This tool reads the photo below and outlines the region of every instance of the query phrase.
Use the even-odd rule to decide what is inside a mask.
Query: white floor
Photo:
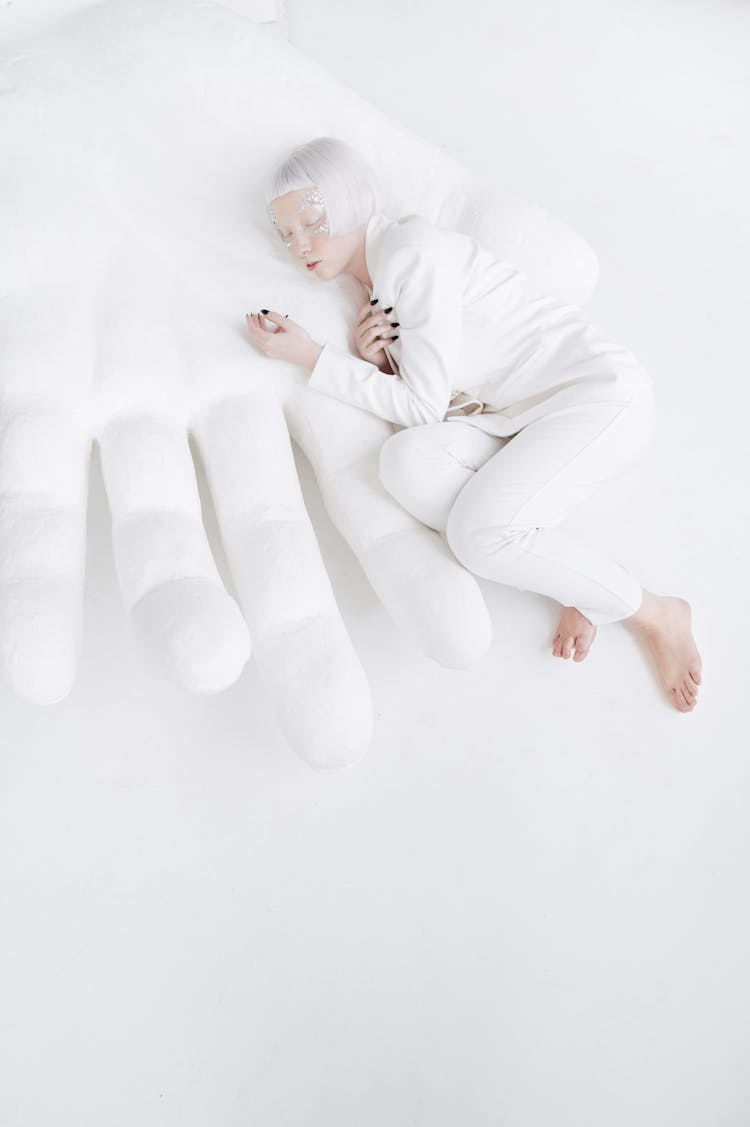
[[[749,6],[727,0],[544,0],[356,5],[288,0],[290,38],[392,116],[502,186],[533,198],[580,230],[599,251],[602,278],[589,311],[631,347],[656,378],[660,414],[655,443],[629,476],[604,490],[569,522],[633,570],[649,588],[690,598],[705,671],[698,707],[682,715],[667,704],[644,652],[621,624],[601,628],[589,659],[579,665],[550,656],[558,606],[544,597],[482,582],[497,627],[492,651],[470,671],[448,671],[423,658],[398,634],[322,509],[308,465],[298,456],[306,494],[350,632],[371,678],[377,713],[376,739],[362,767],[333,773],[314,772],[288,750],[264,701],[252,662],[231,691],[202,700],[161,682],[139,664],[119,605],[98,465],[91,498],[86,637],[79,682],[66,702],[44,709],[23,705],[3,689],[0,767],[0,1123],[5,1127],[741,1127],[750,1122],[749,1041],[750,730],[746,669],[748,531],[748,285],[750,170]]]

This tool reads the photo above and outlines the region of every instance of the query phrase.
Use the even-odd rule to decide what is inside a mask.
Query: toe
[[[692,683],[690,679],[686,679],[683,684],[682,688],[688,700],[693,701],[696,696],[697,698],[698,687]]]
[[[589,651],[589,647],[585,646],[580,648],[577,644],[573,660],[576,661],[581,661],[588,655]]]
[[[566,659],[569,658],[574,644],[574,638],[571,636],[567,636],[564,641],[563,646],[563,655]]]
[[[685,695],[680,687],[674,689],[675,697],[677,703],[677,707],[682,711],[690,711],[693,705],[687,700]]]
[[[696,685],[700,685],[702,680],[701,672],[699,668],[695,667],[690,669],[690,676]]]

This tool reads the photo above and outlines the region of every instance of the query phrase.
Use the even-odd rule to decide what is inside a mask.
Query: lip
[[[314,270],[321,260],[317,260],[313,263],[310,263],[306,264],[306,269],[311,271]]]

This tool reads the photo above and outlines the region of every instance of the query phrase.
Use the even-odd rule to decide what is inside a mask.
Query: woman
[[[652,434],[654,398],[651,379],[633,355],[573,306],[540,295],[521,272],[487,251],[468,235],[438,228],[417,214],[394,219],[379,210],[377,176],[358,152],[339,139],[323,137],[294,150],[272,177],[267,193],[270,221],[302,267],[324,282],[342,274],[352,274],[369,292],[354,324],[358,357],[329,342],[317,343],[301,325],[272,310],[246,316],[251,340],[268,356],[296,363],[311,372],[309,386],[390,420],[401,428],[383,443],[379,476],[385,488],[414,516],[443,535],[457,558],[474,574],[559,600],[563,608],[553,645],[553,655],[580,661],[587,656],[599,625],[624,620],[645,639],[656,660],[662,683],[676,709],[689,713],[696,704],[702,664],[691,629],[691,608],[686,599],[649,592],[618,563],[559,528],[566,515],[602,482],[622,472]]]

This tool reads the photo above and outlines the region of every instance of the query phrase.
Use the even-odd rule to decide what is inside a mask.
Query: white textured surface
[[[31,708],[4,693],[0,793],[0,891],[3,907],[0,1121],[13,1127],[262,1122],[277,1127],[456,1127],[715,1127],[744,1127],[750,1105],[746,1068],[748,839],[744,635],[748,527],[746,498],[748,175],[747,8],[733,3],[487,3],[462,8],[381,3],[376,12],[322,1],[290,8],[292,40],[401,121],[498,183],[507,183],[576,226],[598,250],[602,271],[591,307],[644,361],[659,385],[660,418],[656,443],[634,472],[582,510],[575,526],[633,566],[652,588],[692,598],[705,672],[699,707],[688,716],[667,708],[641,651],[623,629],[601,630],[589,658],[578,667],[550,657],[557,608],[539,597],[482,585],[496,629],[484,661],[460,673],[429,662],[394,629],[348,548],[327,521],[307,462],[295,453],[342,612],[372,685],[377,721],[372,751],[358,770],[318,775],[290,753],[268,708],[252,661],[226,694],[197,698],[154,680],[133,654],[119,602],[99,471],[92,485],[82,671],[68,699],[52,709]],[[201,477],[206,521],[216,531],[210,500]]]

